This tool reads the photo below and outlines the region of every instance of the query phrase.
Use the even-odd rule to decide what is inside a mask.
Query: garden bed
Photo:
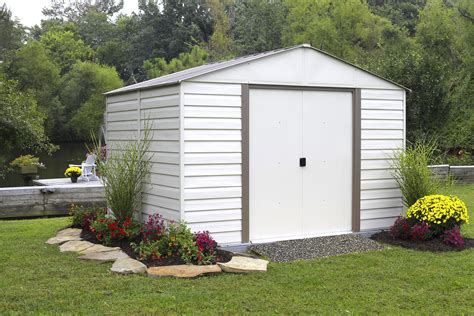
[[[156,260],[142,260],[133,249],[131,245],[131,242],[139,243],[141,240],[137,238],[132,241],[121,239],[123,240],[113,240],[110,245],[112,247],[118,247],[130,257],[143,263],[148,267],[162,266],[179,265],[186,263],[180,258],[176,256],[167,257],[162,259]],[[217,248],[216,261],[214,264],[218,262],[226,263],[230,261],[232,257],[233,253]],[[96,237],[92,232],[83,229],[80,237],[84,240],[97,244],[103,244]],[[82,228],[81,226],[76,228]]]
[[[447,245],[441,240],[437,238],[429,240],[420,241],[412,240],[406,240],[396,239],[392,237],[388,231],[382,231],[371,236],[371,239],[375,241],[402,247],[415,250],[422,251],[440,252],[455,251],[461,251],[467,249],[474,248],[474,238],[464,238],[464,247],[454,247]]]

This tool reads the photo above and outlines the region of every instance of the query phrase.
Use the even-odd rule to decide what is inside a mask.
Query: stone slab
[[[119,259],[126,258],[128,258],[128,255],[124,252],[120,250],[112,250],[114,251],[97,252],[89,253],[82,256],[78,257],[78,259],[85,260],[89,260],[103,262],[114,262]]]
[[[63,252],[79,252],[83,251],[88,248],[89,248],[95,245],[94,244],[87,241],[69,241],[59,246],[60,251]]]
[[[126,258],[121,258],[116,260],[113,264],[110,270],[117,273],[124,274],[131,274],[146,273],[147,269],[147,267],[142,263],[141,262],[128,257]]]
[[[62,230],[61,230],[57,233],[56,237],[65,236],[69,236],[80,237],[82,230],[77,228],[67,228]]]
[[[217,265],[174,265],[172,266],[151,267],[147,269],[148,277],[165,277],[188,278],[192,278],[197,277],[203,275],[216,274],[222,272],[221,268]]]
[[[267,270],[268,261],[267,260],[251,258],[250,257],[234,256],[229,262],[225,263],[218,263],[218,264],[224,272],[233,273],[241,273],[262,272],[266,272]]]
[[[78,241],[82,240],[82,238],[74,236],[57,236],[55,237],[50,238],[44,243],[53,245],[54,244],[61,244],[70,241]]]
[[[108,247],[98,244],[93,244],[93,246],[89,247],[82,251],[79,252],[82,254],[86,254],[100,252],[104,252],[120,250],[120,248],[118,247]]]

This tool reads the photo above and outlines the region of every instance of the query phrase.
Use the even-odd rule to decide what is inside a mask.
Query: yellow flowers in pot
[[[67,177],[72,177],[70,178],[77,177],[75,178],[79,177],[82,173],[81,168],[77,167],[71,167],[67,168],[64,174]]]

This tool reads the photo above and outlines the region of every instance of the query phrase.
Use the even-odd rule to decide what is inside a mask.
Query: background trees
[[[307,42],[314,46],[400,83],[414,90],[407,97],[408,138],[412,141],[428,137],[438,136],[441,149],[453,152],[472,151],[474,147],[473,73],[474,69],[474,6],[471,0],[343,0],[138,0],[139,11],[128,15],[119,14],[124,2],[116,0],[77,0],[69,2],[52,0],[51,5],[44,9],[46,17],[41,24],[27,30],[15,20],[5,6],[0,8],[0,71],[4,73],[1,81],[9,81],[9,94],[17,95],[22,101],[14,104],[34,104],[44,136],[56,142],[82,140],[88,137],[90,130],[97,131],[101,125],[104,102],[102,93],[120,86],[130,84],[210,62]]]

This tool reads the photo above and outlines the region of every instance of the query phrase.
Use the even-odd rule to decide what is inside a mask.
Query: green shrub
[[[465,203],[456,196],[434,195],[429,195],[419,199],[408,209],[406,216],[408,220],[418,224],[423,223],[427,223],[429,226],[432,233],[437,237],[445,231],[469,222],[469,216]]]
[[[143,182],[149,174],[150,162],[151,157],[147,152],[152,136],[149,120],[146,120],[144,129],[139,141],[130,141],[122,143],[114,144],[113,149],[108,151],[108,156],[105,161],[104,159],[98,159],[97,166],[100,171],[105,184],[105,194],[107,205],[112,212],[115,218],[121,223],[127,218],[133,218],[141,207],[141,194]],[[100,152],[102,147],[100,143],[94,138],[95,152]]]
[[[105,215],[106,211],[105,207],[97,206],[90,206],[78,205],[72,204],[69,209],[69,214],[71,217],[72,222],[72,226],[76,227],[80,227],[86,230],[90,230],[90,226],[91,222],[97,218]]]
[[[436,149],[436,142],[431,142],[419,141],[403,150],[398,151],[394,158],[392,166],[394,169],[393,174],[402,192],[404,204],[409,207],[415,203],[420,198],[429,195],[438,193],[442,187],[446,183],[436,177],[428,167],[430,163],[434,158],[434,153]]]

